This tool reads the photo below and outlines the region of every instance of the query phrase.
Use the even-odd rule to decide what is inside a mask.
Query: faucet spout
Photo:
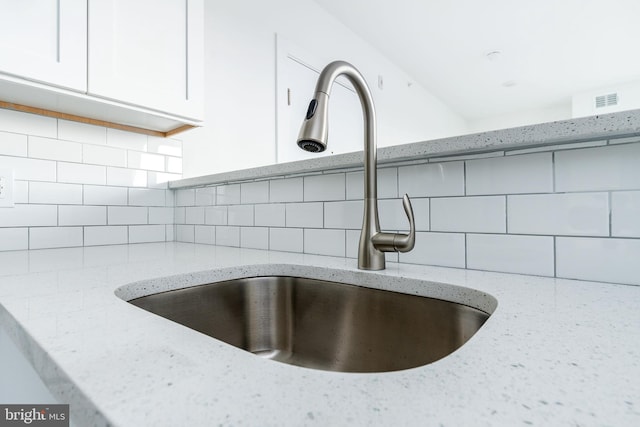
[[[377,165],[376,118],[372,95],[364,77],[353,65],[343,61],[334,61],[326,66],[320,74],[316,85],[314,97],[308,106],[307,113],[299,134],[297,143],[301,148],[311,152],[320,152],[326,150],[328,137],[328,106],[332,85],[339,76],[344,75],[353,85],[359,98],[363,110],[364,128],[364,209],[362,229],[359,243],[358,268],[366,270],[381,270],[385,268],[384,252],[397,251],[405,252],[411,250],[415,243],[415,227],[413,217],[413,212],[409,198],[405,195],[403,202],[410,224],[410,234],[382,233],[380,229],[377,202]]]

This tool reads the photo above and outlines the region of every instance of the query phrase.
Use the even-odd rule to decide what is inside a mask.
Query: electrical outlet
[[[0,169],[0,207],[14,207],[14,199],[13,195],[14,185],[14,178],[12,169]]]

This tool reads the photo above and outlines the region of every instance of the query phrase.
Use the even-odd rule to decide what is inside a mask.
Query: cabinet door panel
[[[31,80],[86,92],[86,53],[87,43],[86,0],[1,0],[0,27],[0,72]]]
[[[196,81],[193,68],[203,66],[202,35],[203,4],[202,0],[89,0],[89,93],[95,95],[190,118],[201,118],[203,102],[201,83]],[[201,34],[192,34],[197,29]]]

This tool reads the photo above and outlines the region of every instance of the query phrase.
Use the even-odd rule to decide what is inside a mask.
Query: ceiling
[[[640,0],[363,0],[313,0],[375,47],[418,82],[467,120],[472,120],[524,110],[542,108],[563,103],[570,105],[572,94],[640,79]],[[493,51],[502,52],[492,61],[486,55]]]

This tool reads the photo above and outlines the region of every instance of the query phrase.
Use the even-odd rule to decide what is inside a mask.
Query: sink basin
[[[269,359],[294,365],[331,371],[352,372],[380,372],[401,370],[428,364],[446,356],[462,346],[488,320],[489,314],[472,307],[442,300],[306,278],[270,276],[231,280],[150,295],[128,301],[139,307],[244,350]]]

